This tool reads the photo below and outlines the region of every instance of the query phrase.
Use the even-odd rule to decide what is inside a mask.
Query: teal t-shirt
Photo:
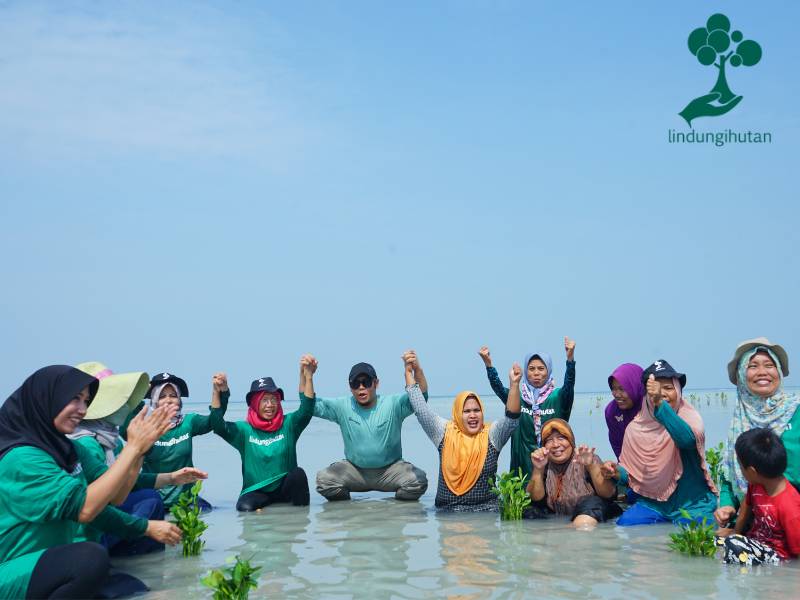
[[[713,514],[717,506],[717,497],[708,486],[697,448],[695,435],[690,426],[678,416],[667,402],[662,402],[654,412],[654,416],[667,430],[678,448],[683,466],[683,472],[672,495],[666,501],[659,501],[642,496],[636,501],[675,522],[682,518],[681,509],[685,509],[693,519],[701,519],[705,517],[710,524],[714,522]],[[623,483],[627,483],[628,476],[624,466],[620,465]]]
[[[371,408],[365,410],[352,396],[333,398],[317,398],[314,408],[314,416],[337,423],[341,429],[346,459],[356,466],[363,468],[380,468],[394,463],[402,459],[401,430],[403,421],[414,412],[406,393],[391,395],[379,395]]]
[[[247,421],[228,422],[223,419],[224,408],[211,409],[211,423],[214,431],[240,452],[242,464],[242,474],[243,484],[240,496],[252,491],[264,488],[267,492],[276,489],[284,475],[297,467],[296,443],[300,435],[310,421],[313,411],[315,400],[301,394],[300,406],[298,410],[285,415],[281,428],[274,432],[268,432],[252,427]]]
[[[192,458],[193,450],[192,437],[206,434],[212,431],[210,415],[202,415],[194,413],[187,413],[180,424],[163,435],[145,455],[143,465],[143,473],[170,473],[186,467],[194,467]],[[191,488],[193,484],[186,484],[182,486],[167,485],[157,490],[161,496],[167,510],[176,502],[182,492]],[[127,441],[127,428],[130,422],[145,406],[144,400],[128,416],[125,422],[120,428],[120,436]],[[229,392],[223,392],[221,396],[222,413],[226,411]]]
[[[0,598],[25,598],[31,574],[42,553],[49,547],[71,543],[75,534],[78,516],[86,498],[86,484],[82,477],[76,477],[62,470],[49,454],[38,448],[30,446],[20,446],[11,450],[0,459]]]
[[[192,456],[193,451],[192,440],[194,436],[206,434],[212,430],[210,415],[202,415],[194,413],[190,413],[185,415],[181,423],[163,435],[144,456],[143,471],[154,473],[170,473],[186,467],[194,467]],[[191,488],[193,484],[186,484],[182,486],[168,485],[158,490],[167,509],[174,504],[182,492]]]

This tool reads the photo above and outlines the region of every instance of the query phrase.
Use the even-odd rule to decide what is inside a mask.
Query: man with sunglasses
[[[350,396],[334,398],[316,398],[314,416],[335,422],[341,427],[346,459],[334,463],[317,473],[316,490],[328,500],[349,500],[351,492],[381,491],[394,493],[398,500],[416,500],[426,491],[428,483],[425,472],[402,459],[401,434],[402,423],[413,411],[407,394],[377,395],[379,381],[374,369],[369,363],[358,363],[352,367],[349,377]],[[427,382],[415,353],[412,349],[403,355],[404,363],[413,365],[415,377],[427,400]]]

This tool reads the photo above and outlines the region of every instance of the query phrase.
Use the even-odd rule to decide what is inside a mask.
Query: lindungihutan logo
[[[706,25],[693,30],[688,37],[688,48],[700,64],[707,67],[713,66],[717,71],[716,82],[709,92],[690,101],[680,113],[690,127],[693,120],[700,117],[712,117],[724,115],[737,106],[743,99],[743,95],[738,95],[731,90],[728,81],[728,67],[750,67],[756,65],[762,58],[762,48],[756,41],[745,39],[741,30],[731,31],[731,22],[727,16],[717,13],[708,18]]]
[[[691,53],[702,66],[716,68],[716,81],[709,92],[691,100],[679,114],[686,122],[689,127],[689,131],[668,130],[668,142],[682,144],[708,144],[718,148],[731,144],[753,144],[772,143],[772,133],[768,131],[754,131],[749,129],[742,131],[735,131],[730,128],[716,131],[699,131],[693,128],[693,121],[700,117],[718,117],[729,112],[741,103],[743,96],[732,91],[728,81],[735,69],[741,73],[740,67],[751,67],[759,63],[762,57],[762,48],[758,42],[745,38],[741,30],[731,30],[731,23],[728,16],[718,13],[709,17],[705,26],[694,29],[688,36],[688,48]]]

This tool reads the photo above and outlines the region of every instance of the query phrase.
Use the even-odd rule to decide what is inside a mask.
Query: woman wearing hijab
[[[100,380],[98,392],[82,421],[68,437],[73,441],[84,475],[89,483],[102,476],[115,461],[122,446],[119,429],[133,407],[139,403],[147,386],[148,378],[146,373],[129,373],[115,374],[102,363],[91,362],[81,364],[76,367]],[[161,497],[155,489],[171,483],[185,483],[206,477],[205,473],[191,467],[171,473],[139,473],[129,488],[114,498],[113,503],[117,505],[119,518],[111,527],[99,528],[94,525],[85,527],[79,534],[91,541],[98,541],[108,548],[111,556],[128,556],[163,550],[165,546],[163,541],[165,510]]]
[[[168,426],[170,415],[168,410],[156,411],[148,418],[143,414],[131,423],[129,443],[105,474],[87,486],[73,445],[66,435],[72,433],[85,414],[97,392],[99,383],[97,379],[73,367],[54,365],[37,370],[8,398],[0,409],[0,598],[94,598],[108,580],[109,555],[104,547],[92,542],[74,542],[77,523],[100,523],[107,515],[108,505],[138,472],[143,455]]]
[[[576,448],[574,433],[566,421],[556,418],[547,421],[542,429],[542,446],[532,453],[533,475],[526,488],[533,502],[546,504],[548,510],[558,515],[569,517],[576,527],[590,527],[620,515],[622,510],[612,500],[617,489],[613,482],[605,478],[602,472],[602,461],[594,454],[595,449],[582,445]]]
[[[675,371],[666,360],[658,360],[643,372],[642,378],[646,385],[646,395],[639,413],[626,429],[618,466],[608,462],[604,466],[605,474],[627,485],[642,497],[618,519],[617,524],[624,526],[665,522],[677,522],[682,520],[682,510],[687,510],[692,520],[712,519],[716,504],[716,489],[705,463],[705,435],[702,417],[681,395],[686,383],[686,376]]]
[[[645,392],[642,376],[643,370],[640,366],[632,363],[624,363],[615,369],[608,378],[608,384],[614,399],[605,407],[605,418],[607,423],[609,441],[616,458],[619,459],[622,447],[625,430],[640,411]]]
[[[576,342],[565,336],[564,345],[567,359],[564,383],[560,388],[555,387],[551,355],[544,353],[534,353],[528,354],[522,364],[524,372],[520,389],[522,405],[519,427],[514,431],[511,442],[511,455],[510,468],[515,474],[520,467],[529,480],[532,473],[530,454],[541,445],[541,430],[547,419],[558,418],[569,421],[574,400],[575,368],[574,354]],[[486,366],[489,382],[494,392],[505,405],[510,391],[504,387],[492,363],[489,348],[485,346],[478,352]]]
[[[211,421],[214,432],[236,449],[241,455],[243,486],[236,506],[237,510],[245,512],[255,511],[277,502],[289,502],[296,507],[309,505],[309,490],[306,472],[297,465],[296,445],[300,435],[308,425],[313,414],[315,395],[313,385],[313,374],[317,367],[317,362],[312,355],[304,355],[301,361],[301,378],[300,409],[285,415],[282,405],[284,397],[283,390],[275,385],[271,377],[258,378],[252,382],[250,391],[246,396],[248,411],[246,421],[230,422],[224,421],[222,405],[227,403],[229,392],[226,376],[222,373],[214,375],[211,408]]]
[[[193,437],[206,434],[212,431],[210,416],[193,413],[183,414],[183,399],[189,396],[188,386],[182,378],[164,371],[152,378],[145,396],[152,410],[160,406],[174,405],[177,411],[171,423],[169,431],[162,436],[145,456],[143,470],[150,473],[167,473],[178,472],[182,469],[193,468]],[[180,494],[191,488],[191,482],[180,485],[166,485],[157,489],[167,510],[176,503]],[[120,429],[120,436],[126,440],[127,423],[145,406],[144,400],[134,410]],[[199,496],[198,502],[202,511],[210,511],[213,506],[207,501]]]
[[[784,392],[782,379],[789,374],[787,352],[780,346],[762,337],[741,342],[728,366],[729,379],[737,388],[737,402],[732,419],[727,442],[725,467],[720,488],[720,507],[714,515],[721,527],[727,525],[734,516],[747,490],[747,483],[735,454],[735,442],[740,434],[755,428],[767,428],[779,436],[787,452],[787,467],[784,475],[796,488],[800,488],[800,394]]]
[[[493,423],[485,423],[483,405],[478,395],[469,391],[459,392],[453,403],[451,420],[444,419],[435,414],[425,400],[414,374],[414,354],[409,352],[404,355],[406,389],[414,412],[423,429],[438,450],[440,457],[439,477],[435,503],[437,509],[460,511],[492,511],[498,508],[497,497],[491,492],[490,481],[496,476],[498,458],[503,447],[517,427],[520,414],[520,383],[522,371],[519,365],[513,365],[510,374],[510,384],[504,419]]]

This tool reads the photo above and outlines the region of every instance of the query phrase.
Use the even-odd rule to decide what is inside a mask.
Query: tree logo
[[[729,18],[721,13],[717,13],[708,18],[706,26],[693,30],[688,38],[688,49],[704,67],[714,65],[718,70],[716,83],[710,92],[693,100],[678,114],[685,119],[688,125],[696,118],[706,116],[720,116],[730,111],[742,100],[743,96],[734,94],[729,87],[726,75],[726,67],[755,66],[763,56],[761,46],[753,40],[745,40],[742,32],[738,30],[730,31],[731,25]]]

